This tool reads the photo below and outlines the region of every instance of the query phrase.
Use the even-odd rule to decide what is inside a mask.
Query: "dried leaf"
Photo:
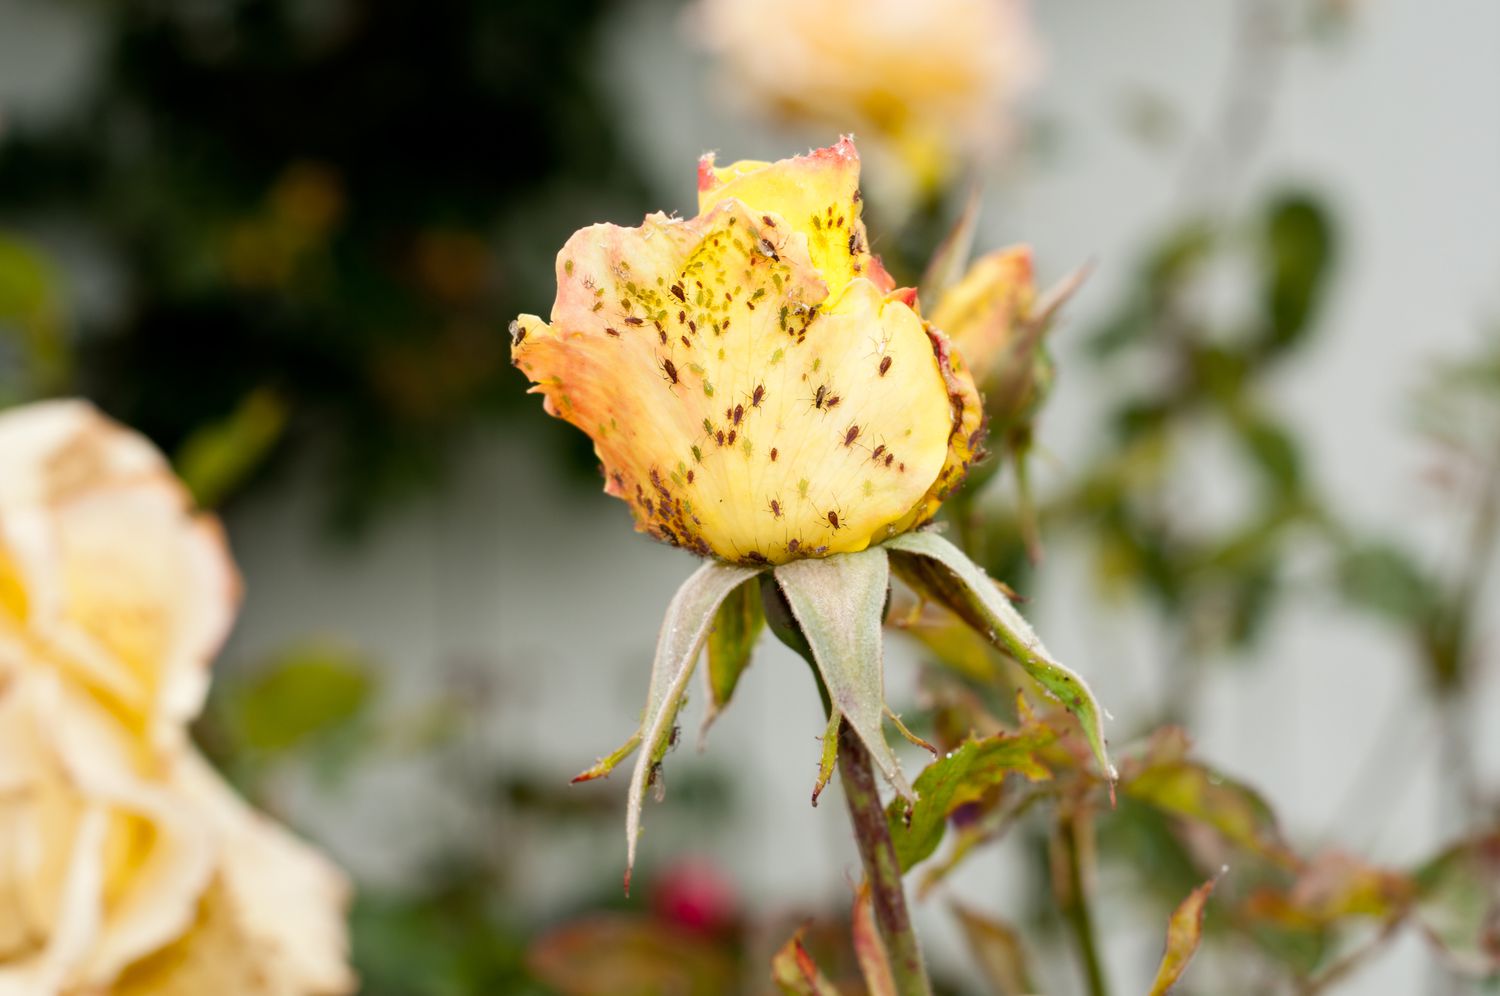
[[[648,700],[641,728],[641,743],[645,746],[636,762],[629,790],[627,817],[627,866],[625,884],[627,893],[641,825],[641,810],[648,781],[670,743],[673,728],[690,676],[718,607],[731,591],[760,572],[760,568],[711,562],[705,564],[686,580],[670,602],[660,632],[650,683]]]
[[[1018,613],[995,583],[959,549],[932,531],[899,535],[885,545],[892,555],[892,564],[899,576],[920,593],[946,605],[1000,649],[1011,655],[1028,674],[1078,718],[1100,767],[1112,781],[1118,776],[1108,760],[1102,722],[1102,712],[1083,678],[1054,660],[1023,617]]]
[[[672,993],[684,996],[714,996],[734,990],[736,967],[729,953],[704,936],[656,920],[618,915],[596,915],[553,929],[534,942],[527,955],[528,967],[548,988],[566,996],[616,996],[623,993]]]
[[[1175,910],[1169,919],[1165,951],[1151,990],[1151,996],[1165,996],[1181,977],[1198,948],[1201,940],[1204,911],[1208,898],[1224,873],[1223,869],[1219,874],[1192,891]]]
[[[961,926],[970,951],[979,965],[981,973],[997,996],[1021,996],[1039,991],[1032,981],[1025,949],[1020,935],[1009,923],[982,915],[962,905],[954,903],[951,907]]]
[[[1209,826],[1230,842],[1285,867],[1295,860],[1285,844],[1270,806],[1252,789],[1188,757],[1191,744],[1183,730],[1169,726],[1155,731],[1143,755],[1126,762],[1121,782],[1121,792],[1171,815]]]
[[[897,988],[887,949],[876,924],[870,890],[868,882],[863,882],[857,891],[853,911],[852,928],[855,953],[870,996],[897,996]]]
[[[1407,876],[1371,865],[1356,857],[1339,851],[1327,851],[1304,863],[1290,889],[1260,888],[1247,899],[1244,911],[1248,916],[1282,928],[1305,931],[1318,931],[1335,925],[1346,918],[1369,918],[1388,922],[1405,916],[1415,896],[1415,883]]]
[[[771,977],[773,982],[785,996],[840,996],[838,989],[824,976],[802,943],[803,930],[799,929],[773,957]]]
[[[1012,773],[1018,773],[1033,781],[1051,777],[1048,770],[1033,754],[1055,740],[1055,734],[1040,725],[1012,734],[1000,734],[982,739],[972,739],[924,769],[914,782],[919,800],[911,810],[909,822],[904,806],[894,799],[886,811],[892,839],[903,872],[933,853],[941,841],[949,815],[960,806],[978,800]]]
[[[747,582],[742,584],[728,596],[718,610],[707,640],[707,668],[705,672],[709,693],[709,700],[701,731],[706,734],[708,727],[730,700],[741,675],[750,662],[754,646],[765,624],[758,583]]]
[[[888,584],[888,563],[885,549],[876,546],[861,552],[793,562],[775,568],[775,576],[813,653],[816,664],[833,703],[870,752],[878,767],[902,797],[914,803],[915,796],[882,732],[885,709],[883,669],[882,620]]]

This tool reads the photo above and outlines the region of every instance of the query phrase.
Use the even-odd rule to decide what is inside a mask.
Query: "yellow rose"
[[[0,415],[0,633],[24,645],[33,664],[58,670],[158,745],[181,736],[182,725],[198,713],[209,681],[208,665],[230,629],[240,585],[216,520],[193,513],[189,497],[159,453],[144,438],[111,422],[83,402],[65,401],[26,406]]]
[[[127,965],[180,936],[193,921],[198,902],[214,871],[215,849],[211,828],[174,784],[172,762],[145,752],[116,718],[87,697],[75,694],[54,672],[29,666],[15,645],[0,648],[0,995],[82,992],[111,983]]]
[[[1027,320],[1036,299],[1031,248],[1027,246],[1015,246],[993,252],[975,261],[960,280],[941,295],[930,316],[932,323],[944,331],[967,360],[974,378],[989,394],[993,377],[1003,372],[1009,350],[1016,344],[1019,328]]]
[[[149,443],[78,402],[54,402],[0,413],[0,996],[95,996],[104,992],[252,994],[314,996],[351,991],[343,918],[348,889],[338,869],[244,806],[192,749],[185,730],[207,690],[209,664],[232,622],[239,583],[216,521],[193,512],[187,494]]]
[[[514,361],[544,395],[548,410],[591,435],[611,493],[629,502],[640,530],[704,556],[746,564],[781,563],[803,557],[856,551],[927,521],[962,477],[982,438],[979,398],[959,356],[915,311],[912,291],[896,290],[869,245],[860,215],[859,160],[847,138],[832,147],[776,163],[742,162],[720,169],[707,156],[700,167],[700,214],[685,221],[654,213],[638,229],[599,224],[574,234],[557,258],[558,292],[549,323],[525,314],[512,324]]]
[[[900,158],[922,187],[946,179],[963,158],[992,153],[1009,132],[1009,104],[1032,75],[1037,58],[1022,0],[779,0],[701,0],[696,9],[696,29],[708,47],[722,58],[730,93],[779,117],[820,127],[852,131],[873,138]]]

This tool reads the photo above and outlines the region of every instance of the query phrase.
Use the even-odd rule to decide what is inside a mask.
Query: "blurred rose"
[[[182,735],[183,724],[197,715],[209,683],[209,664],[230,629],[240,586],[217,521],[192,512],[189,496],[158,452],[142,437],[111,422],[83,402],[64,401],[25,406],[0,416],[0,634],[25,645],[29,662],[57,670],[157,746]]]
[[[0,996],[137,992],[313,996],[351,991],[344,918],[348,887],[338,869],[242,804],[190,745],[185,725],[201,707],[211,661],[231,623],[239,585],[216,521],[192,512],[186,493],[150,444],[78,402],[33,405],[0,415]]]
[[[1022,0],[800,0],[700,0],[692,27],[723,60],[731,93],[779,117],[874,138],[903,162],[917,184],[925,188],[942,182],[967,159],[993,154],[1010,131],[1009,104],[1034,73],[1038,58]]]

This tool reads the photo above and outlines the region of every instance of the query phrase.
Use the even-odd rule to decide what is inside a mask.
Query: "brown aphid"
[[[742,421],[744,413],[744,406],[741,404],[737,404],[734,408],[731,417],[734,424],[737,425]]]
[[[605,331],[607,335],[618,338],[621,334],[618,330],[612,327],[606,327]]]
[[[775,499],[771,499],[769,503],[769,507],[774,517],[779,519],[782,515],[782,510],[779,501]]]
[[[644,324],[644,319],[634,316],[629,316],[624,319],[624,323],[631,326],[640,326]]]
[[[857,439],[860,433],[860,427],[856,424],[851,424],[846,431],[843,440],[843,444],[846,448],[851,446]]]
[[[848,241],[848,250],[851,255],[857,255],[864,249],[858,229],[851,231]]]
[[[796,553],[800,546],[800,539],[793,538],[787,542],[786,546],[789,553]]]
[[[820,385],[817,389],[813,403],[814,408],[822,410],[828,391],[827,385]]]
[[[685,302],[685,290],[682,284],[680,282],[671,286],[670,291],[680,301]]]
[[[668,338],[667,334],[665,330],[659,328],[659,339],[662,344],[666,344]]]
[[[758,243],[758,248],[761,254],[774,260],[779,261],[779,256],[774,245],[769,239],[761,238]]]
[[[841,396],[835,395],[829,397],[825,403],[825,408],[830,411],[841,403]]]
[[[716,443],[721,447],[725,445],[725,434],[723,430],[718,430],[715,434]]]
[[[837,530],[841,528],[839,521],[838,512],[831,510],[827,514],[827,521],[834,530]]]
[[[679,375],[676,367],[670,357],[662,360],[662,369],[672,384],[675,385],[679,383]]]
[[[873,460],[879,460],[886,448],[885,444],[880,444],[873,450],[871,458]]]
[[[751,400],[752,407],[759,407],[763,400],[765,395],[765,389],[764,385],[758,385],[753,389]]]
[[[884,460],[884,466],[890,467],[894,459],[894,454],[887,453]],[[904,464],[903,467],[904,470]]]
[[[686,348],[692,348],[692,344],[690,339],[686,336],[681,336],[680,340]]]
[[[773,463],[777,460],[779,452],[778,448],[774,447],[770,449],[770,459]]]
[[[884,377],[892,364],[892,357],[888,356],[884,356],[879,365],[879,376]]]
[[[512,321],[509,327],[509,331],[512,337],[512,346],[523,344],[527,335],[527,329],[521,325],[519,321]]]
[[[762,222],[767,226],[772,228],[776,227],[773,219],[768,215],[762,215]]]
[[[733,445],[737,438],[737,431],[732,429],[728,432],[727,442],[729,445]]]

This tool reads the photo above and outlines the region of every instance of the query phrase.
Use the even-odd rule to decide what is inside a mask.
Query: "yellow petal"
[[[112,423],[81,402],[54,402],[18,408],[0,417],[0,463],[6,471],[0,484],[0,629],[23,633],[39,661],[68,673],[139,728],[149,728],[156,741],[181,736],[180,726],[198,713],[208,679],[208,665],[227,634],[238,598],[239,583],[217,521],[192,513],[187,494],[156,450],[139,435]]]
[[[0,895],[5,896],[5,928],[0,930],[0,988],[21,978],[48,991],[108,985],[125,965],[173,940],[188,928],[213,868],[214,846],[208,825],[179,790],[152,775],[161,774],[115,718],[63,684],[54,672],[18,667],[7,644],[0,705],[0,824],[15,847],[0,853]]]
[[[220,846],[221,862],[216,877],[203,898],[195,923],[179,940],[128,968],[112,991],[117,995],[164,996],[218,993],[233,996],[328,996],[352,992],[357,982],[347,964],[348,940],[344,917],[351,890],[342,873],[318,853],[245,805],[198,755],[186,756],[180,782],[212,825]]]
[[[548,410],[590,433],[607,478],[606,490],[630,503],[640,529],[700,554],[738,562],[777,563],[803,556],[859,550],[891,534],[893,524],[923,517],[949,461],[949,441],[968,424],[966,397],[974,393],[961,368],[940,363],[933,340],[910,305],[910,292],[887,294],[860,276],[832,295],[809,259],[807,238],[778,214],[729,199],[699,218],[681,221],[653,214],[636,230],[601,224],[575,234],[558,258],[559,292],[550,323],[524,315],[513,326],[515,362],[546,397]]]
[[[1020,245],[996,251],[976,260],[959,282],[943,294],[930,315],[930,321],[945,333],[967,360],[976,382],[986,385],[1004,361],[1006,350],[1014,340],[1018,324],[1029,314],[1036,298],[1030,246]]]
[[[699,210],[702,215],[728,200],[738,200],[769,229],[763,237],[777,245],[786,235],[766,220],[782,217],[792,230],[806,236],[809,259],[827,286],[830,294],[836,296],[849,281],[864,275],[886,291],[895,286],[878,259],[870,253],[867,232],[860,217],[862,204],[859,188],[859,159],[853,141],[846,137],[833,146],[774,163],[740,161],[723,168],[715,167],[713,153],[705,155],[699,163]]]

